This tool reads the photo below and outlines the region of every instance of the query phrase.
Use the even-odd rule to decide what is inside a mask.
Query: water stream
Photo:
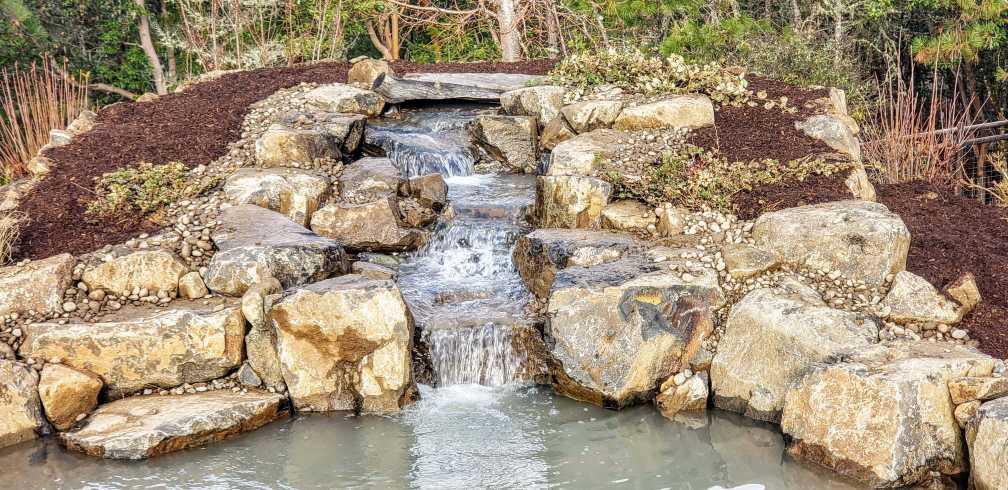
[[[397,416],[300,415],[224,442],[136,463],[97,460],[64,450],[50,438],[0,450],[4,488],[201,488],[206,489],[327,488],[636,488],[703,489],[749,485],[746,489],[845,489],[853,487],[786,457],[782,438],[777,429],[713,410],[683,423],[667,420],[649,405],[614,412],[553,395],[550,389],[530,384],[528,357],[516,346],[515,335],[531,327],[525,313],[530,297],[510,259],[515,240],[528,230],[524,217],[534,198],[534,176],[472,175],[476,153],[464,139],[464,122],[473,111],[455,110],[412,114],[368,131],[369,144],[380,146],[411,176],[436,171],[448,175],[449,195],[455,218],[440,225],[427,245],[409,257],[401,267],[399,283],[429,349],[437,388],[421,386],[421,400]]]

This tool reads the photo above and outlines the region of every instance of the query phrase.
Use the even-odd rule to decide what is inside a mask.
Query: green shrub
[[[97,198],[88,205],[87,214],[107,216],[122,212],[139,212],[146,215],[182,198],[199,195],[219,184],[219,178],[198,178],[190,183],[187,168],[180,161],[159,165],[141,162],[135,166],[121,169],[103,175],[95,180],[95,193]]]

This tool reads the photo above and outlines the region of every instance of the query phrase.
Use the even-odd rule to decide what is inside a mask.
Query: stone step
[[[156,395],[131,397],[103,405],[84,420],[78,429],[60,434],[60,441],[70,449],[103,458],[138,460],[219,441],[240,433],[256,429],[288,414],[284,409],[285,399],[277,394],[255,391],[245,393],[226,391],[211,391],[193,394],[160,396]]]

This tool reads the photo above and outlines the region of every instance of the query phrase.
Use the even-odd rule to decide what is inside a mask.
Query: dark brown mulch
[[[143,160],[152,163],[182,162],[190,167],[211,162],[226,153],[228,144],[239,139],[241,124],[250,105],[280,89],[306,82],[328,83],[345,82],[348,63],[327,62],[228,74],[215,80],[198,84],[181,93],[166,95],[151,102],[114,104],[101,110],[97,126],[91,131],[74,139],[71,144],[47,151],[45,155],[55,162],[56,170],[39,184],[21,204],[20,208],[32,221],[23,230],[18,253],[19,258],[42,258],[65,252],[80,254],[122,241],[156,227],[137,216],[121,216],[117,221],[95,220],[85,214],[86,203],[93,199],[93,178]],[[458,63],[435,65],[421,65],[405,62],[395,63],[395,71],[400,74],[418,71],[459,72],[494,72],[544,74],[554,65],[552,60],[539,60],[515,63]]]
[[[733,197],[733,203],[736,207],[737,215],[742,219],[749,220],[754,219],[764,212],[811,204],[851,199],[851,193],[844,183],[845,175],[841,173],[829,176],[813,175],[800,182],[789,182],[785,184],[775,184],[759,186],[749,191],[740,192]]]
[[[985,205],[925,182],[912,182],[898,185],[877,185],[879,201],[901,217],[909,228],[912,237],[907,266],[908,270],[925,278],[938,287],[942,287],[964,272],[972,272],[976,278],[983,300],[980,306],[963,320],[962,326],[970,331],[972,336],[980,341],[980,350],[1000,358],[1008,358],[1008,210]]]
[[[767,159],[786,161],[817,154],[834,151],[820,141],[809,137],[795,128],[794,123],[812,115],[804,105],[813,100],[828,96],[828,91],[821,89],[805,89],[761,77],[749,76],[750,88],[753,92],[766,91],[770,100],[784,96],[788,97],[788,105],[798,109],[797,114],[788,114],[777,108],[766,110],[762,106],[750,107],[746,105],[739,107],[727,105],[718,108],[715,113],[715,127],[697,130],[692,134],[691,143],[704,148],[717,149],[729,161],[747,161]]]

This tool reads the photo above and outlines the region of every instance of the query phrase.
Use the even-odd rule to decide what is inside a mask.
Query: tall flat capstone
[[[244,393],[227,391],[211,391],[193,394],[160,396],[156,395],[131,397],[102,405],[85,420],[80,428],[59,434],[60,439],[67,448],[93,456],[114,459],[140,460],[188,448],[201,446],[222,440],[244,432],[253,430],[288,414],[283,408],[284,398],[278,394],[253,390]]]
[[[347,266],[345,253],[339,242],[319,236],[278,213],[250,204],[227,208],[220,215],[220,224],[211,236],[218,249],[210,261],[205,278],[206,285],[214,292],[239,297],[251,286],[272,277],[276,278],[284,288],[315,282],[345,271]]]
[[[569,267],[557,273],[549,296],[545,332],[551,352],[558,364],[554,370],[558,392],[568,396],[604,406],[618,408],[649,399],[661,382],[690,364],[707,334],[713,329],[713,312],[725,302],[715,272],[709,269],[694,267],[688,280],[670,268],[670,263],[653,264],[634,257],[591,267]]]
[[[242,363],[245,322],[239,307],[230,307],[216,312],[185,309],[175,309],[118,321],[94,323],[39,323],[26,325],[24,340],[18,351],[21,358],[58,359],[67,366],[100,376],[114,398],[153,386],[170,388],[184,384],[209,381],[225,375]]]

